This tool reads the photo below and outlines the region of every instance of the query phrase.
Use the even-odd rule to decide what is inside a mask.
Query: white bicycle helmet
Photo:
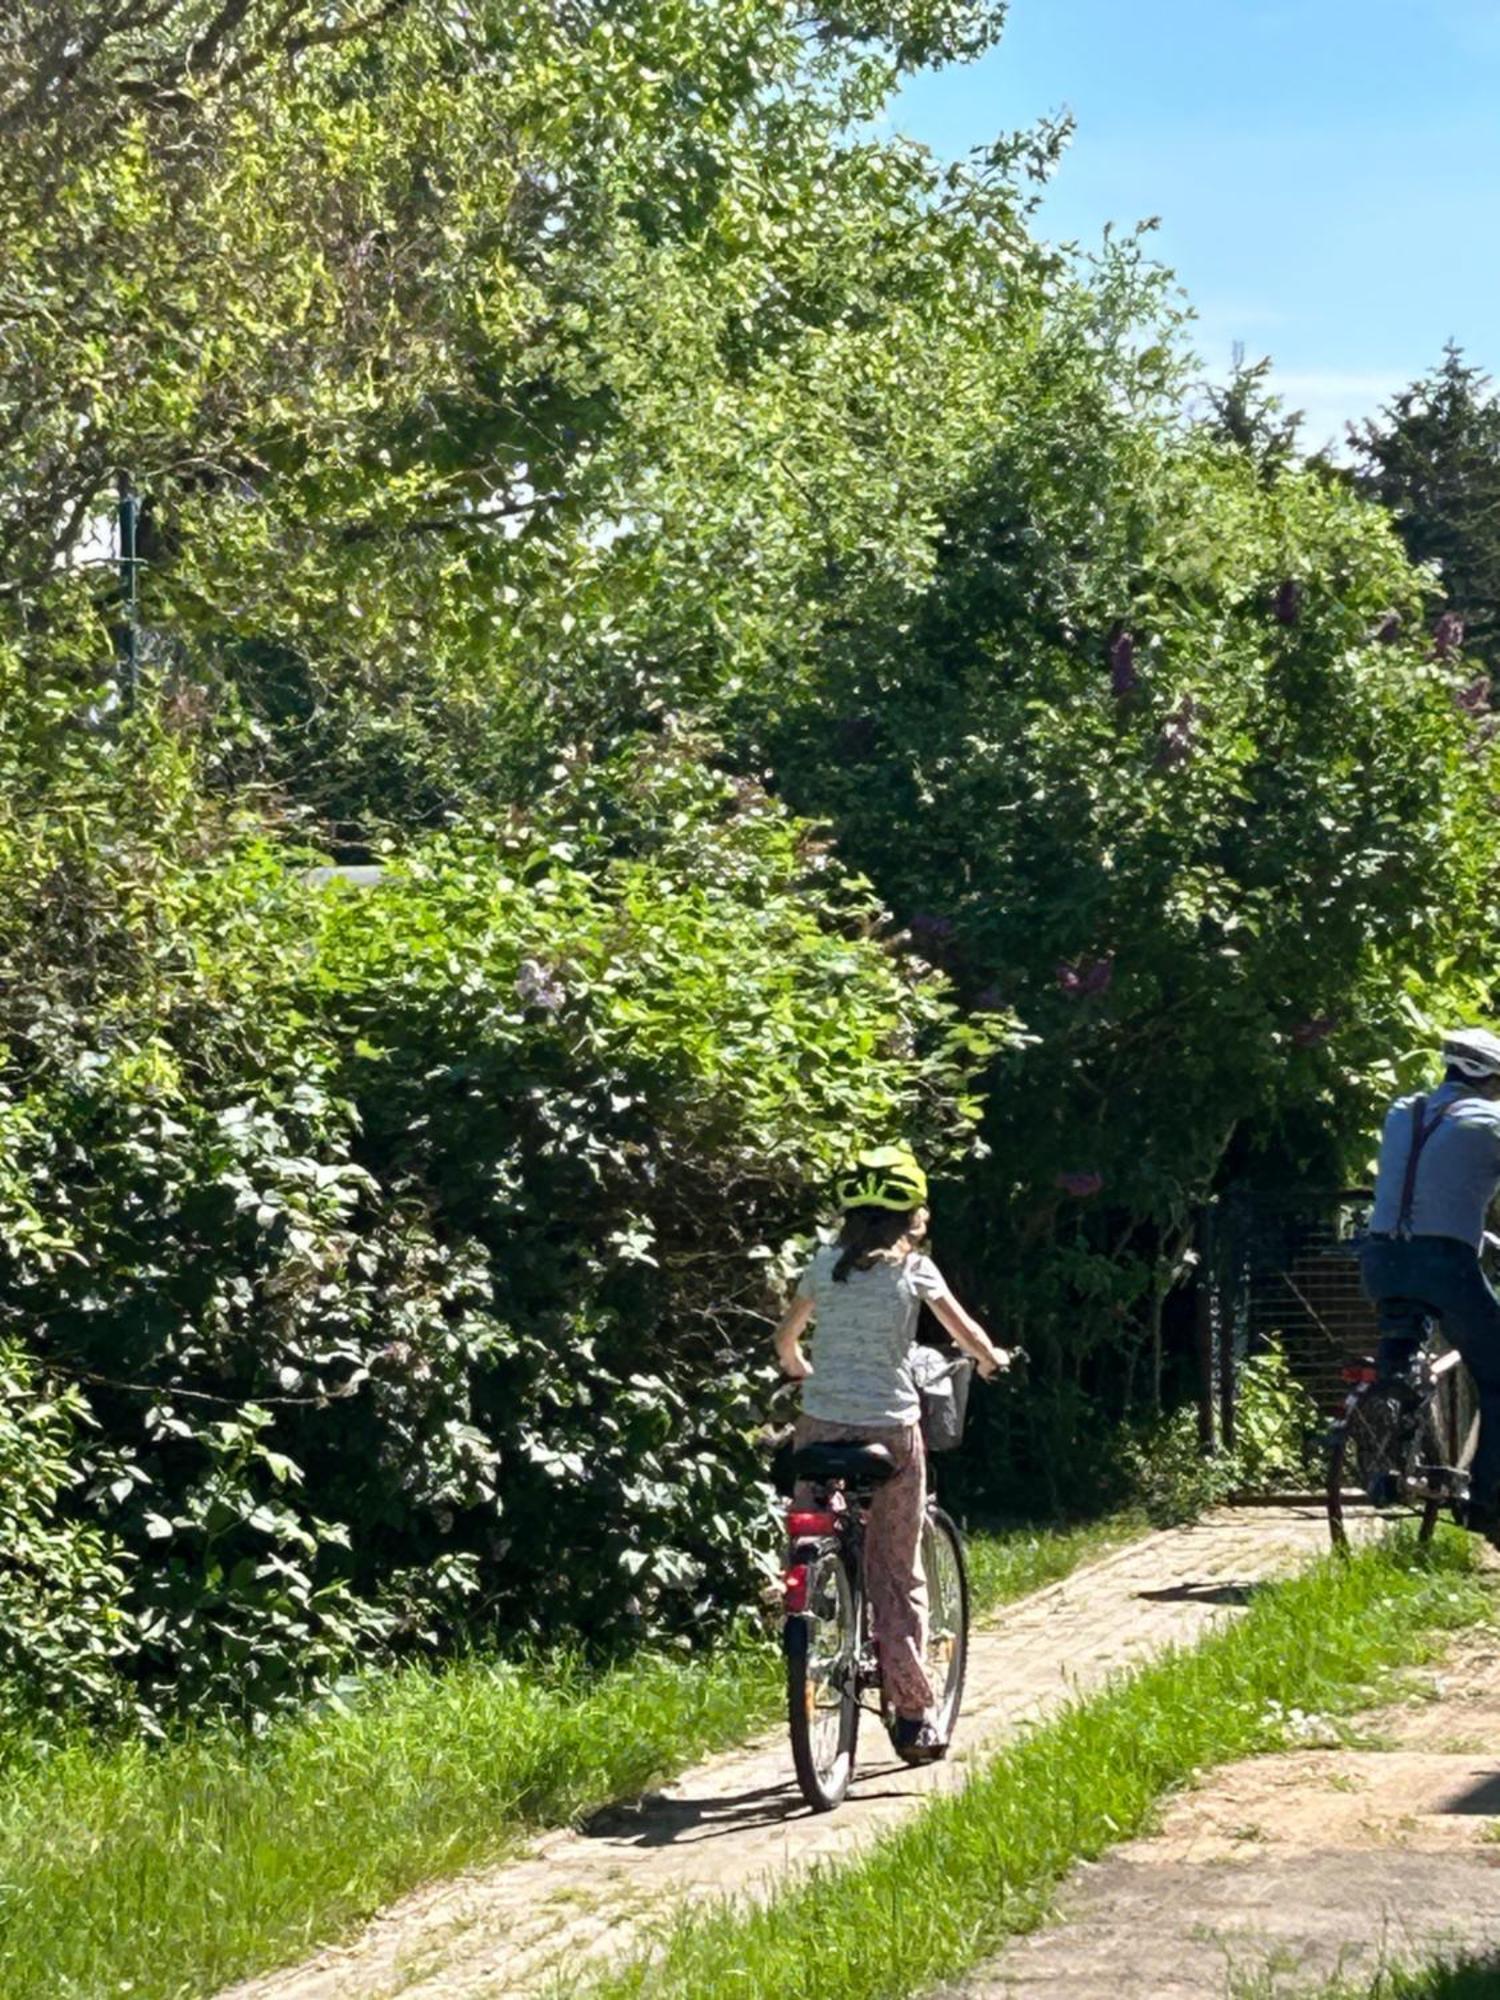
[[[1476,1081],[1500,1076],[1500,1037],[1486,1030],[1465,1028],[1453,1031],[1443,1037],[1442,1050],[1446,1063],[1465,1077]]]

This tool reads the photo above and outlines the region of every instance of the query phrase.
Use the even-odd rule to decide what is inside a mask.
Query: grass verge
[[[1076,1860],[1093,1857],[1143,1828],[1160,1798],[1200,1768],[1278,1746],[1293,1711],[1335,1713],[1369,1705],[1379,1678],[1430,1653],[1432,1636],[1482,1618],[1494,1596],[1472,1573],[1468,1546],[1451,1536],[1425,1557],[1380,1548],[1344,1564],[1330,1561],[1259,1596],[1241,1620],[1188,1653],[1171,1655],[1040,1725],[976,1776],[960,1795],[939,1800],[857,1861],[817,1868],[764,1908],[730,1906],[675,1921],[653,1952],[588,1989],[594,2000],[650,1994],[659,2000],[882,2000],[914,1995],[973,1966],[1010,1936],[1041,1921],[1057,1881]]]
[[[7,2000],[81,2000],[128,1992],[133,2000],[180,2000],[306,1953],[417,1884],[502,1855],[527,1829],[557,1824],[644,1788],[775,1717],[782,1701],[779,1659],[760,1646],[685,1662],[648,1655],[603,1674],[557,1659],[538,1666],[475,1660],[434,1672],[413,1668],[377,1681],[351,1709],[305,1716],[254,1739],[218,1732],[182,1736],[162,1747],[79,1740],[7,1770],[0,1796],[0,1991]],[[1127,1538],[1133,1526],[1116,1522],[1080,1529],[976,1534],[971,1540],[977,1606],[987,1608],[1054,1579]]]

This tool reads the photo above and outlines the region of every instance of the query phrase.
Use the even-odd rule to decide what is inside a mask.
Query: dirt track
[[[1495,1991],[1500,1990],[1500,1639],[1491,1629],[1466,1637],[1440,1672],[1425,1674],[1426,1694],[1362,1719],[1363,1749],[1316,1747],[1227,1766],[1169,1804],[1159,1831],[1075,1872],[1060,1899],[1058,1921],[1010,1946],[979,1973],[949,1989],[947,2000],[1265,2000],[1319,1993],[1336,1978],[1363,1992],[1383,1967],[1460,1955],[1495,1965]]]
[[[959,1744],[948,1763],[913,1772],[892,1761],[873,1727],[862,1746],[868,1760],[846,1805],[832,1816],[808,1814],[793,1786],[784,1734],[779,1731],[689,1772],[659,1795],[603,1817],[587,1830],[558,1832],[507,1863],[420,1891],[384,1912],[353,1942],[288,1971],[236,1987],[228,2000],[386,2000],[397,1993],[426,2000],[489,2000],[536,1993],[555,1979],[594,1971],[638,1942],[643,1920],[681,1903],[723,1894],[767,1894],[786,1871],[819,1856],[847,1855],[920,1808],[928,1794],[962,1786],[974,1759],[1025,1721],[1170,1645],[1190,1644],[1243,1604],[1249,1586],[1324,1552],[1327,1528],[1318,1509],[1224,1513],[1192,1526],[1152,1535],[1001,1611],[974,1639]]]

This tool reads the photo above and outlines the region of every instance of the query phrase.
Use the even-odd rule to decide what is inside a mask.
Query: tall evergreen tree
[[[1392,509],[1401,538],[1413,560],[1437,563],[1451,610],[1463,618],[1468,646],[1494,669],[1500,665],[1500,407],[1486,375],[1466,361],[1458,344],[1449,343],[1440,367],[1399,394],[1380,417],[1350,431],[1361,460],[1355,478],[1360,489]]]
[[[1259,467],[1265,483],[1273,483],[1297,458],[1303,412],[1287,410],[1271,388],[1273,361],[1266,355],[1253,364],[1246,361],[1243,344],[1235,343],[1230,378],[1225,384],[1205,384],[1207,410],[1206,427],[1210,436],[1245,453]]]

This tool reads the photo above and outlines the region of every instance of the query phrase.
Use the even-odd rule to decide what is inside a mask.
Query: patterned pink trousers
[[[925,1509],[925,1453],[918,1425],[881,1428],[842,1426],[805,1415],[797,1419],[795,1446],[818,1442],[857,1441],[884,1444],[896,1462],[897,1472],[874,1492],[865,1543],[865,1578],[878,1645],[884,1691],[890,1705],[900,1716],[919,1717],[931,1712],[936,1698],[925,1667],[927,1635],[927,1589],[920,1562],[921,1533]],[[807,1504],[812,1494],[804,1483],[797,1488],[798,1503]]]

